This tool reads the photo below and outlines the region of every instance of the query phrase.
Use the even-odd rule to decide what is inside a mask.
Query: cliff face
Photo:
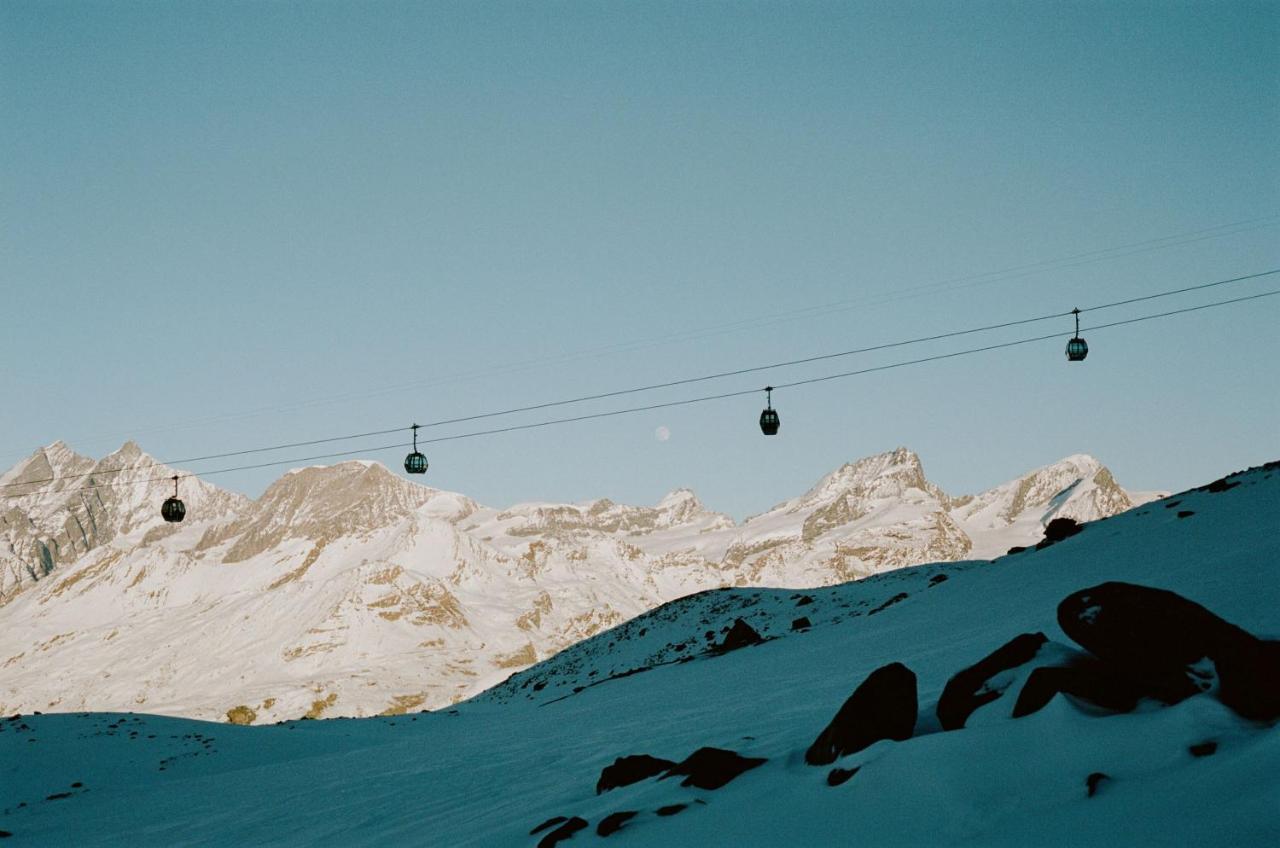
[[[416,485],[375,463],[353,462],[290,471],[254,502],[190,477],[180,482],[189,517],[180,525],[166,525],[157,514],[173,475],[131,443],[96,462],[55,442],[0,477],[10,495],[0,528],[0,713],[36,710],[142,710],[221,719],[232,707],[247,706],[259,722],[300,716],[319,708],[327,714],[373,714],[410,704],[433,708],[462,699],[549,655],[668,601],[705,589],[729,586],[817,587],[919,563],[991,556],[1040,538],[1044,524],[1061,514],[1086,521],[1127,509],[1132,500],[1095,459],[1072,457],[975,496],[955,499],[927,480],[919,457],[904,448],[843,465],[803,494],[739,524],[705,507],[690,490],[675,490],[653,507],[624,506],[604,499],[584,504],[524,504],[498,512],[463,496]]]

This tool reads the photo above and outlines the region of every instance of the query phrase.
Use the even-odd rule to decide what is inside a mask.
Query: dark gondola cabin
[[[428,462],[424,454],[418,451],[416,441],[417,431],[420,425],[412,424],[413,438],[413,451],[406,456],[404,463],[404,467],[407,473],[414,474],[424,474],[427,470],[428,466]]]
[[[1088,351],[1088,346],[1084,339],[1079,336],[1079,318],[1080,310],[1076,308],[1071,311],[1075,318],[1075,334],[1068,342],[1066,348],[1066,354],[1069,361],[1074,362],[1082,361],[1086,358]]]
[[[767,396],[767,404],[765,409],[761,413],[759,421],[760,427],[763,434],[769,436],[777,434],[780,426],[780,420],[778,414],[771,406],[771,396],[772,386],[766,388]]]
[[[178,476],[174,476],[174,495],[168,498],[163,502],[161,512],[162,517],[166,522],[173,523],[178,523],[183,521],[186,511],[184,503],[177,495]]]

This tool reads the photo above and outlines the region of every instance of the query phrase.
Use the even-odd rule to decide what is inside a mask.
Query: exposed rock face
[[[998,674],[1025,664],[1033,659],[1047,640],[1044,634],[1039,632],[1019,635],[978,662],[953,676],[947,683],[939,700],[936,711],[941,726],[945,731],[962,728],[970,715],[979,707],[1000,697],[1007,685],[1001,686],[991,680]]]
[[[588,822],[580,817],[574,816],[564,821],[557,827],[546,834],[538,843],[538,848],[551,848],[561,842],[570,839],[574,834],[588,826]]]
[[[736,619],[734,623],[722,642],[709,648],[712,653],[724,653],[752,645],[759,644],[764,641],[757,631],[741,619]]]
[[[843,768],[835,768],[830,771],[827,776],[826,781],[828,785],[833,787],[842,785],[855,775],[860,770],[860,766],[847,769]]]
[[[676,765],[673,761],[642,754],[625,756],[617,758],[614,763],[604,768],[601,773],[596,786],[596,794],[636,783],[667,771]]]
[[[0,592],[0,606],[60,570],[102,551],[122,537],[130,537],[145,529],[156,530],[149,541],[160,541],[174,531],[158,518],[158,504],[174,492],[169,479],[175,472],[142,452],[134,442],[126,442],[119,450],[97,461],[77,454],[61,442],[54,442],[0,476]],[[197,509],[203,521],[225,519],[249,503],[247,499],[194,479],[183,479],[179,490],[190,514]]]
[[[1134,682],[1144,693],[1171,704],[1210,687],[1206,679],[1192,667],[1206,657],[1214,663],[1220,683],[1219,699],[1247,718],[1265,719],[1280,717],[1280,657],[1275,647],[1230,624],[1203,607],[1172,592],[1113,581],[1072,594],[1058,606],[1059,625],[1074,640]]]
[[[637,811],[618,811],[607,815],[597,824],[597,834],[602,837],[606,837],[621,829],[626,822],[637,815]]]
[[[693,752],[690,756],[668,770],[661,779],[676,776],[684,776],[681,786],[712,790],[718,789],[735,779],[743,773],[759,766],[766,762],[766,758],[744,757],[733,751],[711,747],[703,747]]]
[[[1133,709],[1142,695],[1142,690],[1106,664],[1095,660],[1087,659],[1069,666],[1044,666],[1032,671],[1019,694],[1012,711],[1012,718],[1019,718],[1041,710],[1055,695],[1062,693],[1080,698],[1096,706],[1118,712],[1127,712]]]
[[[843,465],[802,495],[741,523],[707,509],[689,489],[675,490],[652,507],[628,506],[601,499],[582,504],[524,504],[497,511],[463,496],[419,485],[375,463],[355,462],[290,471],[254,502],[187,476],[179,483],[188,516],[180,526],[163,523],[156,507],[171,491],[170,472],[132,443],[97,461],[55,442],[0,476],[7,495],[0,505],[0,605],[9,618],[0,630],[0,654],[10,684],[0,695],[0,709],[144,709],[221,720],[232,703],[255,709],[259,724],[304,715],[318,696],[337,695],[327,715],[375,714],[406,697],[431,710],[480,691],[517,669],[680,596],[727,586],[817,587],[918,563],[998,554],[1013,541],[1034,542],[1054,516],[1095,511],[1101,465],[1079,456],[1031,473],[1035,484],[1000,487],[974,497],[952,498],[928,480],[918,456],[903,448]],[[120,654],[138,660],[104,682],[92,669]],[[739,629],[723,646],[751,645],[760,637]],[[246,644],[252,644],[259,661],[245,669]],[[173,631],[156,639],[157,616]]]
[[[1218,698],[1241,716],[1258,721],[1274,721],[1280,718],[1280,641],[1232,640],[1216,651],[1213,657],[1219,678]]]
[[[915,674],[902,663],[893,663],[875,670],[855,690],[806,752],[804,760],[811,765],[828,765],[838,758],[861,750],[882,739],[905,740],[912,736],[916,723],[918,706]]]
[[[1036,547],[1040,549],[1075,535],[1082,531],[1083,527],[1071,518],[1060,517],[1054,519],[1046,526],[1044,539]]]
[[[1129,711],[1143,698],[1152,698],[1171,704],[1212,689],[1216,678],[1218,699],[1245,718],[1267,722],[1280,718],[1280,643],[1264,641],[1222,619],[1205,608],[1171,591],[1112,581],[1071,594],[1058,607],[1058,621],[1064,632],[1093,654],[1065,667],[1037,667],[1027,679],[1013,710],[1014,718],[1040,710],[1056,693],[1064,692],[1110,710]]]
[[[344,536],[370,533],[405,518],[432,498],[433,491],[424,487],[407,485],[380,464],[350,462],[328,467],[313,467],[291,472],[272,484],[239,520],[219,531],[235,541],[223,556],[223,562],[236,563],[277,547],[288,539],[304,539],[313,544],[325,544]]]

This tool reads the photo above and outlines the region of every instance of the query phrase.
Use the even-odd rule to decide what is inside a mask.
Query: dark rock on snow
[[[612,789],[629,785],[654,776],[666,771],[676,764],[673,761],[642,754],[619,757],[613,763],[602,770],[596,786],[596,793],[599,794]]]
[[[847,769],[841,768],[834,768],[828,774],[826,780],[827,784],[832,787],[841,785],[847,781],[860,770],[860,766]]]
[[[1079,533],[1084,529],[1082,525],[1070,518],[1060,517],[1049,522],[1045,529],[1044,539],[1035,546],[1038,551],[1042,549]]]
[[[1216,741],[1207,741],[1191,745],[1188,749],[1190,754],[1194,757],[1200,758],[1212,755],[1216,752],[1218,745]]]
[[[794,631],[806,629],[810,628],[812,626],[809,617],[801,617],[794,620],[791,624],[791,630]]]
[[[1018,718],[1040,711],[1056,694],[1063,693],[1077,697],[1103,708],[1119,712],[1127,712],[1133,709],[1143,693],[1129,681],[1106,664],[1090,657],[1070,666],[1036,668],[1027,679],[1014,705],[1011,717]]]
[[[562,822],[567,821],[567,817],[563,816],[555,816],[547,820],[530,830],[529,834],[534,835],[546,829]]]
[[[1000,697],[1004,690],[990,685],[991,678],[1004,671],[1023,665],[1032,660],[1047,640],[1044,634],[1038,632],[1019,635],[978,662],[954,675],[947,683],[937,705],[937,715],[941,726],[945,731],[962,728],[970,715],[978,708]]]
[[[574,834],[588,826],[588,822],[580,817],[574,816],[566,821],[557,828],[544,836],[538,843],[537,848],[551,848],[559,842],[571,838]]]
[[[678,803],[661,807],[656,810],[656,814],[659,816],[672,816],[684,810],[688,805],[684,803]]]
[[[867,613],[869,615],[873,615],[878,613],[897,603],[901,602],[909,597],[908,593],[903,592],[895,595]]]
[[[637,811],[617,811],[606,816],[597,824],[597,834],[602,837],[607,837],[621,828],[625,822],[637,815]]]
[[[660,779],[676,776],[685,776],[681,786],[693,786],[701,789],[714,790],[726,785],[741,774],[766,762],[766,758],[743,757],[733,751],[711,747],[704,747],[695,751],[683,761],[670,769]]]
[[[741,619],[736,619],[733,625],[720,644],[710,646],[709,651],[716,653],[723,653],[761,643],[764,641],[757,631]]]
[[[1077,534],[1083,530],[1083,526],[1073,519],[1065,517],[1061,517],[1051,520],[1045,529],[1045,539],[1054,542],[1060,541]]]
[[[1074,593],[1059,603],[1058,622],[1066,634],[1140,688],[1144,694],[1172,704],[1208,688],[1208,683],[1191,667],[1207,657],[1216,668],[1219,684],[1218,698],[1242,717],[1266,721],[1280,718],[1280,643],[1261,640],[1191,601],[1169,591],[1120,582],[1110,582]]]
[[[804,760],[811,765],[826,765],[845,755],[859,751],[882,739],[904,740],[912,737],[917,717],[918,702],[915,673],[900,663],[893,663],[875,670],[858,686],[806,752]]]
[[[1105,781],[1111,780],[1108,774],[1100,772],[1093,772],[1086,778],[1087,796],[1092,797],[1096,794],[1101,784]]]

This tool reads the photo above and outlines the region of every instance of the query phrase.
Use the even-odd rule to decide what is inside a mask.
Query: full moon
[[[663,425],[656,428],[655,433],[655,438],[661,442],[665,442],[669,440],[671,435],[670,429],[667,426]]]

